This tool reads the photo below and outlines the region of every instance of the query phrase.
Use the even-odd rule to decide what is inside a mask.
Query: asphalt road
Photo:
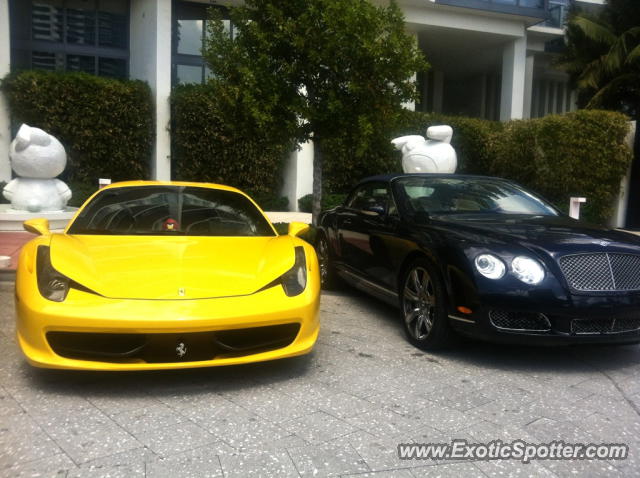
[[[349,476],[402,477],[449,476],[636,476],[640,475],[640,346],[539,348],[497,346],[475,342],[462,343],[458,349],[437,355],[424,353],[405,343],[395,310],[351,290],[323,295],[321,310],[322,332],[313,354],[296,359],[238,367],[147,373],[95,373],[36,370],[25,364],[15,343],[12,286],[0,284],[0,476],[97,476],[148,477]],[[397,444],[447,442],[456,438],[477,442],[524,440],[532,444],[563,440],[568,443],[627,443],[631,454],[625,461],[541,460],[525,465],[516,460],[399,460]]]

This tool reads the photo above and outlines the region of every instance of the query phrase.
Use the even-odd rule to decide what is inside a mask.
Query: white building
[[[421,99],[414,107],[419,110],[500,120],[535,117],[575,109],[574,95],[567,86],[567,76],[553,67],[550,60],[563,37],[562,18],[571,0],[399,0],[406,18],[407,31],[414,35],[433,67],[429,72],[418,76]],[[171,178],[169,97],[172,85],[178,82],[200,82],[209,74],[200,54],[207,8],[210,4],[227,5],[240,1],[122,0],[0,0],[0,78],[15,68],[33,68],[79,70],[106,76],[128,77],[148,81],[154,95],[156,115],[156,142],[153,155],[152,174],[157,179]],[[297,199],[311,190],[311,148],[304,148],[291,157],[285,180],[285,192],[292,206],[297,206]],[[10,141],[10,119],[4,98],[0,98],[0,180],[9,180],[11,173],[7,153]],[[605,0],[579,0],[582,5],[602,5]]]

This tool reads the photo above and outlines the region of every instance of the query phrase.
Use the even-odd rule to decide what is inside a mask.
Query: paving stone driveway
[[[160,476],[164,477],[335,476],[415,477],[438,476],[638,476],[640,472],[640,347],[532,348],[495,346],[479,343],[465,343],[456,351],[435,355],[421,353],[407,344],[396,321],[396,311],[351,290],[322,296],[322,332],[314,354],[299,359],[231,368],[145,373],[99,373],[40,371],[25,365],[14,342],[13,290],[6,284],[0,286],[0,476]],[[541,461],[525,465],[516,462],[492,461],[461,462],[401,461],[397,457],[398,442],[447,442],[454,437],[477,441],[524,439],[535,443],[562,439],[568,442],[625,442],[631,447],[631,457],[624,462]]]

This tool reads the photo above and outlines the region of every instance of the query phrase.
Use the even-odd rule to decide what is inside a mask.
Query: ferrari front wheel
[[[423,259],[418,259],[407,268],[403,277],[400,294],[402,317],[404,329],[408,339],[413,345],[424,350],[436,350],[445,348],[451,344],[454,332],[451,328],[448,321],[445,304],[445,293],[443,285],[434,267],[427,261]]]

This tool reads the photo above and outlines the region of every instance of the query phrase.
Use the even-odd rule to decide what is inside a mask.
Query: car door
[[[336,226],[340,253],[340,260],[348,269],[352,269],[361,273],[360,267],[363,261],[363,247],[366,247],[366,238],[362,236],[361,227],[359,226],[360,218],[360,209],[365,206],[369,188],[368,183],[357,187],[351,194],[343,206],[337,212]]]
[[[389,241],[394,234],[396,222],[392,218],[395,213],[395,207],[389,207],[393,203],[390,193],[388,184],[384,182],[370,182],[363,185],[355,191],[348,201],[339,221],[339,232],[342,244],[343,257],[345,264],[360,276],[374,283],[388,287],[391,281],[391,260],[388,250]]]

